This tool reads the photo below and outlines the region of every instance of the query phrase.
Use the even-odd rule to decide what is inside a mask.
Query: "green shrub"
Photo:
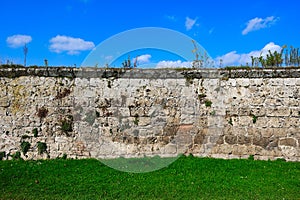
[[[61,130],[64,132],[71,132],[72,130],[72,123],[67,120],[64,120],[60,123],[62,123],[61,126]]]
[[[37,137],[38,135],[38,129],[36,128],[35,127],[32,131],[34,137]]]
[[[211,107],[212,103],[210,100],[205,100],[205,102],[204,102],[206,107]]]
[[[252,116],[253,119],[252,120],[254,124],[255,124],[257,120],[257,116],[253,115]]]
[[[72,124],[73,126],[73,117],[72,115],[68,115],[65,120],[64,118],[61,122],[61,129],[64,133],[68,134],[66,133],[71,132],[73,131]]]
[[[24,156],[25,154],[26,156],[26,154],[28,151],[30,147],[31,146],[29,142],[23,141],[21,144],[21,150]]]
[[[28,135],[22,135],[21,138],[24,139],[30,138],[30,136]]]
[[[248,160],[254,160],[254,155],[250,155],[248,158]]]
[[[47,144],[43,142],[38,142],[37,145],[38,149],[38,153],[41,154],[42,154],[46,152],[47,152]]]
[[[21,154],[18,150],[16,153],[11,155],[11,156],[14,160],[18,160],[21,159]]]

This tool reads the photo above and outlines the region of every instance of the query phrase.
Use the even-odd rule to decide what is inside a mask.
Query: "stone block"
[[[0,100],[0,107],[9,107],[10,105],[10,101],[8,97],[1,97]]]
[[[279,145],[286,146],[297,147],[297,141],[293,138],[281,138],[279,141]]]
[[[281,107],[279,108],[268,108],[266,111],[266,115],[272,117],[286,117],[290,115],[290,111],[288,107]]]
[[[226,143],[231,145],[236,144],[237,144],[237,136],[235,135],[225,135],[225,141]]]
[[[266,148],[268,145],[270,141],[269,142],[269,138],[265,137],[261,137],[260,135],[255,135],[253,138],[253,145],[259,146],[263,148]]]
[[[251,143],[252,138],[248,136],[242,135],[237,135],[237,144],[242,145],[250,145]]]
[[[176,154],[177,152],[177,145],[173,144],[167,144],[165,147],[165,152],[163,153],[168,154]]]

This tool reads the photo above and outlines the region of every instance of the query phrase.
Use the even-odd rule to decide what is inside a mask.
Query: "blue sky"
[[[28,47],[27,65],[43,65],[46,58],[50,66],[75,66],[79,66],[90,52],[101,42],[114,35],[127,30],[144,27],[159,27],[171,29],[187,35],[203,46],[213,59],[217,60],[222,59],[224,65],[242,64],[249,61],[249,55],[259,55],[261,51],[272,50],[277,50],[285,44],[300,48],[300,14],[299,10],[300,4],[299,0],[288,0],[284,1],[274,0],[212,0],[208,1],[200,0],[156,0],[146,1],[129,0],[125,1],[77,0],[2,0],[0,4],[1,8],[0,16],[1,20],[0,41],[0,60],[2,64],[9,60],[22,65],[24,61],[23,47],[26,42]],[[149,52],[143,51],[143,55],[139,58],[141,62],[153,62],[154,56]],[[173,64],[179,60],[167,56],[159,58],[161,62]],[[156,57],[155,63],[159,61]]]

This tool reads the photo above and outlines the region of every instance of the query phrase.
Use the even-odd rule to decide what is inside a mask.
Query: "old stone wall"
[[[238,69],[234,70],[220,69],[187,70],[179,69],[134,69],[130,70],[118,69],[68,68],[1,68],[0,73],[0,158],[9,159],[21,152],[21,157],[25,159],[56,158],[65,155],[75,158],[84,158],[88,157],[101,158],[154,156],[174,156],[180,154],[192,154],[196,156],[206,156],[228,158],[246,158],[252,155],[258,159],[270,159],[283,158],[287,160],[300,161],[300,99],[300,69]]]

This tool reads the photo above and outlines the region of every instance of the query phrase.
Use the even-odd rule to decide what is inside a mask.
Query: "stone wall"
[[[252,155],[258,159],[270,159],[283,158],[287,160],[300,161],[300,107],[300,69],[205,69],[199,70],[141,69],[124,70],[120,69],[66,68],[1,68],[0,73],[0,156],[4,159],[11,159],[19,151],[24,159],[56,158],[65,155],[75,158],[93,157],[98,158],[154,156],[174,156],[178,154],[192,154],[196,156],[206,156],[228,158],[246,158]]]

